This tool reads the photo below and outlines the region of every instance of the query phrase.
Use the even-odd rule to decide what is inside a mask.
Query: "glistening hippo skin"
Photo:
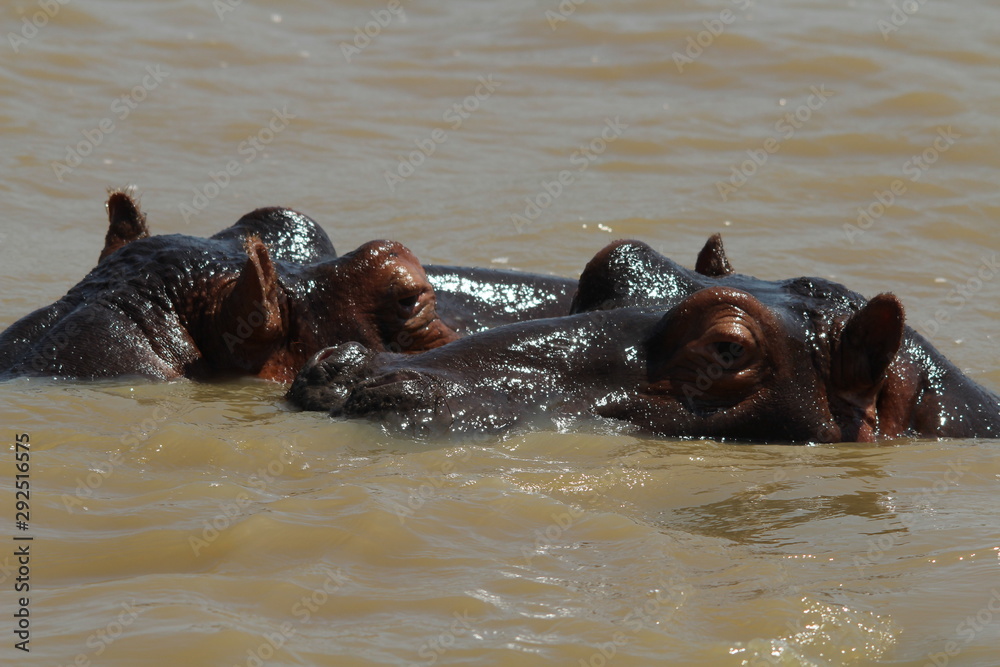
[[[578,283],[574,279],[506,270],[440,265],[425,265],[424,271],[435,292],[438,314],[448,327],[462,335],[513,322],[564,315],[568,312]],[[246,239],[256,235],[269,249],[273,259],[305,263],[336,258],[337,254],[328,236],[316,222],[297,212],[283,208],[263,208],[248,214],[231,227],[214,235],[212,239]],[[136,210],[132,216],[120,215],[111,225],[101,259],[131,241],[148,236],[144,215]]]
[[[209,239],[180,235],[149,236],[144,216],[128,193],[112,192],[107,204],[110,228],[97,266],[59,301],[24,317],[0,335],[0,374],[91,378],[133,375],[161,379],[250,375],[287,382],[312,354],[329,345],[356,340],[375,350],[393,349],[416,352],[439,346],[458,337],[437,318],[434,292],[415,256],[398,242],[374,241],[338,259],[324,231],[310,218],[286,209],[259,209]]]
[[[439,315],[449,328],[462,335],[513,322],[564,315],[568,312],[577,284],[575,279],[507,270],[441,265],[424,265],[424,271],[435,292]],[[300,213],[284,208],[271,207],[259,209],[245,216],[232,226],[214,235],[212,239],[247,239],[255,235],[268,247],[273,259],[304,263],[336,258],[337,254],[327,234],[315,221]],[[136,209],[113,217],[101,259],[133,240],[149,236],[145,215]]]
[[[640,242],[617,242],[598,253],[581,276],[572,315],[498,327],[417,356],[380,353],[352,343],[319,352],[304,368],[288,393],[290,401],[306,409],[327,410],[334,416],[367,418],[409,435],[503,433],[540,417],[558,422],[584,415],[619,420],[650,434],[757,442],[802,442],[871,441],[901,437],[997,437],[1000,433],[1000,403],[997,396],[966,377],[905,323],[903,308],[894,295],[882,294],[869,301],[839,284],[813,277],[771,282],[733,273],[718,237],[712,237],[700,255],[696,272],[684,269]]]
[[[528,320],[566,315],[569,311],[578,282],[573,279],[514,271],[468,267],[425,265],[426,274],[435,291],[440,318],[451,328],[462,335],[477,332],[500,325]]]

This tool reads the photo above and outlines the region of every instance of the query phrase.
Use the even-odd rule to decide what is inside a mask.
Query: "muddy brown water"
[[[2,5],[0,326],[56,299],[93,267],[103,242],[105,188],[135,183],[154,232],[209,235],[257,206],[284,204],[319,219],[342,252],[376,237],[402,240],[425,262],[493,266],[573,275],[612,238],[639,238],[689,266],[707,235],[721,230],[736,270],[771,279],[803,275],[830,277],[868,295],[894,291],[914,324],[976,380],[1000,389],[996,220],[1000,217],[1000,8],[992,2],[706,2],[603,1],[411,2],[144,2],[19,0]],[[16,381],[0,384],[0,418],[6,443],[1,468],[0,663],[14,665],[841,665],[992,665],[1000,662],[1000,448],[994,441],[918,441],[791,447],[662,440],[571,425],[479,443],[421,443],[386,436],[373,426],[291,411],[274,384],[251,381],[214,384]],[[27,531],[15,529],[15,435],[30,435],[30,523]],[[15,649],[20,597],[28,598],[29,653]],[[29,591],[18,593],[16,547],[30,546]]]

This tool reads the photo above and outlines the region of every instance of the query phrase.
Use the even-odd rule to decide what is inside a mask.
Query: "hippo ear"
[[[276,270],[266,246],[256,236],[247,240],[248,259],[232,289],[226,297],[219,311],[221,319],[219,326],[223,336],[234,335],[241,341],[265,343],[275,340],[282,335],[284,329],[279,298],[279,289]]]
[[[128,190],[117,190],[111,192],[106,204],[109,220],[109,228],[105,238],[105,245],[99,257],[99,262],[104,260],[107,256],[129,243],[149,236],[146,220],[146,215],[140,211],[136,202]]]
[[[833,386],[841,395],[855,403],[872,401],[881,387],[887,370],[895,358],[902,342],[905,316],[902,305],[894,295],[886,293],[872,298],[863,308],[851,316],[841,333],[831,357],[831,381]]]
[[[728,275],[734,272],[725,254],[720,233],[716,233],[710,237],[698,255],[695,271],[703,275],[711,277],[719,277]]]

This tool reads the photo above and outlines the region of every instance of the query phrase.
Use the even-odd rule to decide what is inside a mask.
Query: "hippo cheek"
[[[428,376],[411,371],[399,371],[367,380],[353,390],[340,413],[332,416],[363,417],[379,422],[392,431],[420,438],[439,437],[449,432],[456,419],[449,404],[448,394],[441,385]]]

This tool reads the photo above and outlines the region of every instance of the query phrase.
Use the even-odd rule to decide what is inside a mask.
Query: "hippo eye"
[[[734,342],[724,341],[713,343],[714,350],[717,357],[724,362],[730,362],[738,360],[745,355],[745,350],[743,345]]]

